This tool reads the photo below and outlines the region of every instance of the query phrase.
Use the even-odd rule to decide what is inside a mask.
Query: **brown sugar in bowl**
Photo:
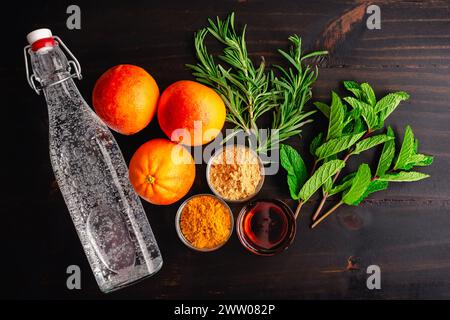
[[[218,150],[211,158],[208,163],[206,172],[208,185],[214,194],[228,202],[241,203],[249,200],[255,196],[261,189],[264,182],[264,166],[259,156],[251,149],[242,145],[229,145]]]

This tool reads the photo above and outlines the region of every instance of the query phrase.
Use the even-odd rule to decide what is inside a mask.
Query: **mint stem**
[[[319,162],[320,161],[316,159],[313,164],[310,175],[311,176],[313,175],[316,169],[317,165]]]
[[[323,208],[324,205],[328,197],[328,193],[325,193],[322,198],[320,203],[313,216],[312,219],[314,221],[316,220],[319,214]]]
[[[319,224],[331,214],[338,208],[343,204],[345,204],[341,201],[340,201],[329,210],[316,221],[312,224],[311,228],[313,229],[314,228]]]
[[[304,203],[304,201],[302,200],[300,200],[294,214],[295,219],[297,219],[297,218],[299,215],[302,207]]]

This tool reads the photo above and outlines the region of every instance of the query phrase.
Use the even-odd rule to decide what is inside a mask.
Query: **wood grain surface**
[[[0,69],[0,86],[6,99],[2,104],[3,124],[1,182],[2,249],[1,268],[3,277],[1,297],[17,299],[29,298],[106,299],[124,298],[157,299],[231,298],[294,299],[450,299],[450,289],[450,9],[450,1],[251,1],[179,1],[108,1],[79,3],[82,13],[82,30],[69,31],[66,27],[68,1],[50,2],[38,1],[22,6],[16,5],[2,20],[8,43]],[[26,44],[25,35],[37,27],[48,26],[61,37],[81,62],[84,79],[76,84],[89,103],[95,80],[110,66],[127,62],[141,66],[153,75],[162,89],[178,79],[193,79],[184,64],[194,62],[193,33],[206,24],[207,17],[222,16],[235,10],[238,25],[248,24],[248,48],[256,62],[262,55],[269,64],[282,62],[275,50],[288,46],[287,37],[294,33],[300,34],[307,50],[326,48],[331,54],[320,62],[320,74],[314,89],[314,99],[328,102],[331,89],[342,92],[342,80],[368,81],[374,87],[378,97],[392,90],[404,90],[411,94],[410,100],[402,104],[388,121],[399,134],[410,123],[421,143],[421,152],[435,155],[435,164],[423,170],[432,178],[417,183],[392,185],[387,191],[376,193],[358,207],[342,207],[314,231],[309,229],[310,216],[317,205],[317,197],[306,206],[299,220],[296,240],[288,251],[273,257],[259,257],[246,252],[234,234],[226,246],[216,252],[203,254],[191,251],[178,240],[174,225],[174,216],[179,203],[169,206],[155,206],[143,203],[163,255],[165,265],[156,276],[106,296],[99,291],[81,247],[68,212],[53,175],[48,154],[48,122],[45,101],[28,87],[25,77],[22,48]],[[133,136],[114,134],[128,163],[136,148],[149,139],[164,136],[154,120],[145,130]],[[281,198],[294,208],[285,181],[285,172],[268,178],[259,196]],[[305,146],[312,136],[324,127],[324,119],[317,115],[301,137],[289,141],[311,162]],[[82,290],[69,291],[66,287],[66,267],[72,264],[80,265],[82,272]],[[366,7],[373,2],[381,7],[381,30],[369,30],[366,26]],[[366,267],[372,264],[380,265],[382,290],[366,289]],[[197,165],[197,179],[189,195],[209,191],[205,177],[205,165]],[[233,204],[232,209],[236,215],[241,207]],[[371,159],[368,152],[362,159]]]

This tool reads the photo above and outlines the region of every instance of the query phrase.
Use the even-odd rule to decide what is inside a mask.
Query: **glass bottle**
[[[161,254],[139,198],[129,182],[128,169],[116,141],[107,127],[86,103],[76,87],[73,77],[81,78],[81,69],[77,60],[60,39],[52,34],[49,29],[39,29],[28,34],[27,39],[30,44],[24,49],[27,78],[31,87],[38,93],[43,92],[48,106],[50,159],[56,179],[99,287],[104,292],[113,291],[157,272],[162,266]],[[32,74],[29,75],[27,54],[30,56]],[[72,59],[68,60],[62,49],[64,48]]]

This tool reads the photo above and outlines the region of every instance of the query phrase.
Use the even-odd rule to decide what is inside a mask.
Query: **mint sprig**
[[[291,197],[299,202],[296,212],[297,217],[303,204],[311,198],[313,194],[321,188],[323,197],[313,217],[313,227],[315,227],[341,205],[357,205],[372,193],[387,189],[390,182],[404,182],[417,181],[428,177],[428,175],[412,170],[414,167],[430,165],[433,161],[433,157],[418,152],[418,141],[414,136],[411,127],[407,126],[400,149],[396,152],[396,138],[391,127],[386,128],[385,132],[375,133],[383,130],[385,120],[403,101],[408,99],[409,95],[405,92],[401,91],[390,93],[378,100],[372,87],[367,83],[358,84],[354,81],[344,81],[344,87],[353,95],[342,98],[335,92],[331,92],[331,105],[321,102],[313,103],[328,120],[327,132],[320,132],[310,143],[310,152],[315,159],[311,175],[303,184],[306,169],[300,155],[293,149],[285,145],[281,145],[281,164],[288,172],[288,184],[291,191]],[[365,151],[381,145],[383,146],[374,175],[368,164],[362,163],[356,172],[348,174],[338,183],[338,178],[350,157],[358,155]],[[341,200],[317,220],[327,198],[341,193]],[[300,171],[302,179],[292,178],[297,176],[296,170]],[[288,159],[296,159],[298,166],[292,165],[293,161]]]
[[[430,175],[415,171],[406,171],[413,169],[418,155],[421,159],[426,158],[429,166],[433,161],[433,157],[417,153],[418,140],[415,139],[411,127],[407,126],[404,137],[401,149],[399,150],[397,158],[408,165],[401,168],[397,167],[398,162],[392,167],[392,160],[395,156],[395,136],[392,129],[389,126],[387,136],[393,138],[385,141],[379,160],[376,173],[372,178],[370,167],[365,163],[361,164],[357,172],[351,174],[353,179],[348,179],[341,184],[333,194],[342,193],[341,200],[334,206],[313,223],[312,228],[315,227],[339,207],[344,204],[355,206],[360,204],[363,200],[371,194],[388,188],[390,182],[412,182],[421,180],[429,177]],[[409,149],[410,140],[415,141],[413,149],[411,152],[404,151]],[[419,162],[421,167],[424,164]]]

